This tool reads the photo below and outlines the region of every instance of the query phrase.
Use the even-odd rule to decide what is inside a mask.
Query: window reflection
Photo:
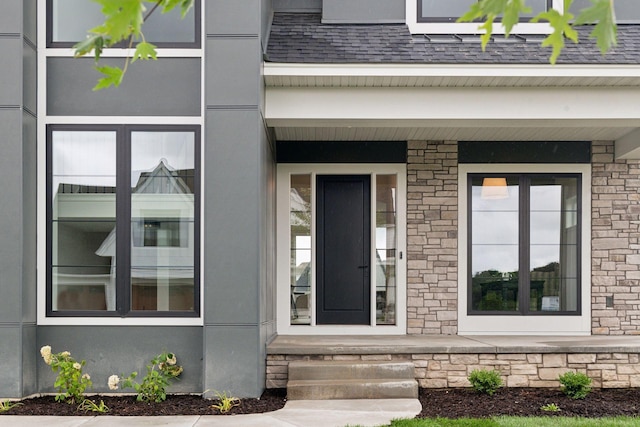
[[[507,177],[508,197],[483,197],[487,177],[475,176],[471,177],[471,311],[551,312],[556,311],[576,311],[578,307],[579,292],[578,285],[579,253],[578,178],[574,176],[526,175]],[[527,307],[519,307],[523,301],[527,301]],[[525,211],[521,210],[521,206],[527,207]]]
[[[194,189],[195,177],[194,160],[195,140],[192,132],[136,132],[131,132],[131,220],[132,236],[131,259],[131,310],[156,310],[160,311],[183,310],[194,310],[194,232],[195,216]]]
[[[90,310],[115,311],[115,262],[102,251],[104,242],[110,240],[115,244],[115,208],[116,132],[57,131],[52,133],[52,205],[51,248],[53,310]]]
[[[290,262],[291,266],[290,273],[291,301],[291,323],[307,325],[311,324],[311,289],[312,281],[311,258],[311,175],[306,174],[302,175],[292,175],[290,179],[290,219],[291,255]]]
[[[102,24],[104,20],[100,4],[89,0],[52,0],[50,13],[52,19],[51,38],[54,43],[74,43],[84,40],[87,36],[87,30]],[[167,13],[157,10],[153,12],[143,26],[143,31],[146,41],[153,43],[193,43],[197,42],[195,11],[196,4],[182,20],[180,6]],[[145,2],[148,12],[153,5]]]

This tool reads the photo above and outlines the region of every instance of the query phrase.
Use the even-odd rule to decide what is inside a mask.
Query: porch
[[[640,336],[478,336],[432,335],[372,336],[336,335],[322,336],[280,335],[267,345],[267,388],[283,388],[287,386],[289,362],[295,361],[316,360],[321,361],[411,361],[415,367],[415,376],[421,388],[469,387],[467,377],[473,369],[495,369],[501,372],[506,387],[559,387],[558,375],[570,370],[582,372],[588,375],[596,388],[613,388],[640,387]]]

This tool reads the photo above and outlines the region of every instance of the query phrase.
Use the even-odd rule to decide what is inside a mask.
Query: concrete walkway
[[[0,415],[0,426],[13,427],[108,427],[115,426],[138,427],[156,426],[177,427],[333,427],[344,427],[348,425],[369,426],[377,426],[389,424],[393,419],[404,418],[414,418],[422,409],[418,399],[401,399],[385,400],[370,399],[366,400],[332,400],[314,401],[308,400],[288,401],[283,409],[272,412],[260,414],[225,416],[156,416],[152,417],[96,416],[61,417],[51,416],[22,416]]]

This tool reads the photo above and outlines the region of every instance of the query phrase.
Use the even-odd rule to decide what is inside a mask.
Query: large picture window
[[[581,180],[579,174],[468,174],[468,226],[470,239],[468,245],[468,314],[518,314],[522,315],[567,314],[579,314],[581,295],[580,285],[581,209]]]
[[[170,315],[196,316],[199,312],[199,139],[199,128],[190,126],[74,126],[53,125],[48,128],[47,157],[47,315],[121,316]]]
[[[70,47],[86,38],[88,30],[99,25],[105,20],[101,12],[101,7],[98,3],[87,0],[47,0],[48,21],[47,30],[47,47]],[[146,20],[143,29],[145,40],[154,44],[159,47],[196,48],[200,47],[200,0],[195,0],[194,5],[185,17],[181,19],[181,12],[179,7],[165,14],[158,10],[154,11]],[[146,3],[148,13],[154,4]]]

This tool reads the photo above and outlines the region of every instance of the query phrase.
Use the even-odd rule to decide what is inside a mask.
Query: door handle
[[[359,269],[364,269],[368,268],[368,265],[362,265],[357,267]]]

